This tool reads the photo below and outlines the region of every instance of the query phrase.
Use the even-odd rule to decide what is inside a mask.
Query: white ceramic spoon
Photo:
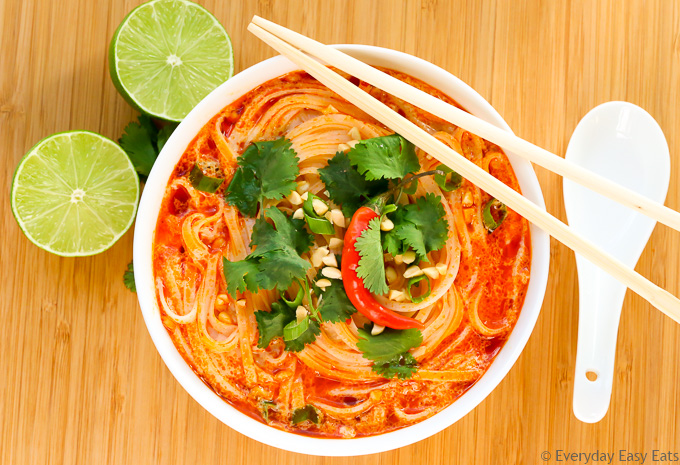
[[[580,121],[571,138],[566,155],[566,159],[638,192],[660,203],[664,202],[668,188],[670,172],[669,148],[661,128],[646,111],[635,105],[625,102],[608,102],[593,109]],[[612,277],[577,254],[576,258],[580,293],[578,343],[575,372],[573,406],[575,416],[581,421],[593,423],[602,419],[607,412],[611,395],[618,326],[626,288]],[[570,181],[564,179],[564,198],[568,222],[574,229],[631,267],[635,266],[655,226],[655,221]]]

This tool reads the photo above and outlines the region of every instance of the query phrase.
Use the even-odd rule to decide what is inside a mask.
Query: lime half
[[[181,121],[197,103],[218,86],[233,75],[233,53],[230,38],[216,18],[201,6],[187,0],[153,0],[134,9],[119,26],[111,42],[109,52],[109,68],[114,85],[128,102],[139,110],[154,117],[171,121]]]
[[[17,167],[12,184],[11,197],[12,210],[19,225],[28,238],[40,248],[61,256],[84,256],[96,254],[109,248],[128,230],[134,219],[139,195],[139,181],[133,166],[125,152],[114,142],[100,135],[85,131],[72,131],[52,135],[42,140],[27,153]]]

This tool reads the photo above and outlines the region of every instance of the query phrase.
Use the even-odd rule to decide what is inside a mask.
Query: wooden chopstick
[[[572,163],[509,132],[499,128],[477,117],[407,84],[342,52],[258,16],[254,16],[252,22],[279,37],[295,47],[351,75],[375,86],[432,114],[452,123],[511,152],[611,199],[650,217],[680,232],[680,212],[675,211],[623,186]]]
[[[256,24],[251,23],[248,27],[249,31],[295,63],[319,81],[338,94],[452,169],[530,221],[567,246],[607,272],[675,321],[680,323],[680,300],[668,292],[648,280],[618,260],[572,230],[566,225],[482,169],[379,101],[327,67]],[[331,55],[325,55],[324,61],[329,62],[326,58]]]

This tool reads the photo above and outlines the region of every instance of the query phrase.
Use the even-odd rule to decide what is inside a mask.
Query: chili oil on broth
[[[225,204],[224,192],[237,166],[236,159],[251,142],[287,137],[298,154],[302,187],[325,199],[325,187],[317,172],[351,139],[350,130],[357,127],[363,140],[392,132],[299,70],[264,83],[221,111],[205,125],[183,154],[168,183],[157,223],[153,256],[156,293],[163,323],[181,355],[208,386],[243,413],[280,429],[313,436],[348,438],[379,434],[420,422],[450,405],[481,377],[503,345],[519,316],[528,285],[531,253],[528,222],[511,210],[499,228],[489,235],[482,222],[482,208],[491,197],[465,180],[458,190],[444,193],[430,177],[422,178],[412,200],[430,192],[442,197],[450,234],[445,248],[429,255],[431,263],[445,263],[447,272],[432,282],[432,294],[419,304],[391,301],[376,295],[380,303],[396,311],[411,311],[415,318],[424,323],[423,344],[411,352],[421,365],[413,379],[385,379],[376,374],[356,346],[358,329],[367,321],[357,312],[350,323],[323,323],[317,340],[298,353],[285,352],[282,340],[275,340],[265,349],[257,348],[258,334],[254,311],[267,309],[279,298],[276,291],[245,292],[237,301],[228,295],[222,269],[222,256],[233,261],[247,257],[254,219],[242,217],[235,207]],[[519,185],[507,157],[498,147],[352,77],[350,80],[519,192]],[[187,177],[197,160],[208,175],[226,179],[214,195],[194,189]],[[292,411],[311,403],[323,414],[320,424],[289,422]],[[453,99],[413,77],[389,69],[384,71],[454,105]],[[423,171],[435,168],[439,162],[417,149]],[[275,205],[289,215],[297,208],[284,200],[263,205]],[[269,409],[266,422],[263,416],[263,401],[274,401],[277,410]],[[317,246],[325,245],[331,237],[316,235]],[[311,267],[307,277],[312,283],[319,268]],[[390,287],[403,288],[406,280],[399,278]],[[400,277],[406,265],[394,265]],[[336,226],[336,237],[342,238],[344,230]]]

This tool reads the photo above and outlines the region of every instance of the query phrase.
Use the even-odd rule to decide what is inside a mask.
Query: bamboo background
[[[611,406],[604,420],[592,426],[578,422],[571,412],[578,315],[578,294],[574,254],[553,241],[551,272],[542,313],[525,351],[504,381],[478,408],[448,429],[431,438],[393,452],[351,459],[318,458],[279,451],[244,437],[213,418],[185,393],[162,363],[148,335],[134,294],[124,288],[121,275],[132,256],[132,231],[106,253],[90,258],[58,258],[36,248],[22,235],[10,212],[9,197],[12,173],[23,154],[42,137],[61,130],[88,129],[116,139],[135,113],[114,90],[107,69],[107,44],[120,21],[139,2],[124,0],[0,0],[0,191],[5,194],[0,205],[2,279],[0,289],[0,464],[158,463],[163,464],[279,464],[541,463],[541,451],[616,452],[680,451],[679,406],[680,327],[629,292],[623,309]],[[236,72],[274,54],[244,29],[254,13],[327,43],[359,43],[377,45],[411,53],[443,67],[471,85],[495,107],[518,135],[562,155],[575,125],[589,109],[608,100],[626,100],[642,106],[656,118],[668,138],[672,160],[671,186],[666,205],[680,210],[680,112],[677,105],[680,88],[680,2],[668,0],[537,1],[407,0],[250,0],[236,1],[200,0],[227,28],[234,44]],[[680,235],[659,225],[636,269],[674,294],[680,294]],[[561,179],[537,167],[549,211],[564,219]]]

